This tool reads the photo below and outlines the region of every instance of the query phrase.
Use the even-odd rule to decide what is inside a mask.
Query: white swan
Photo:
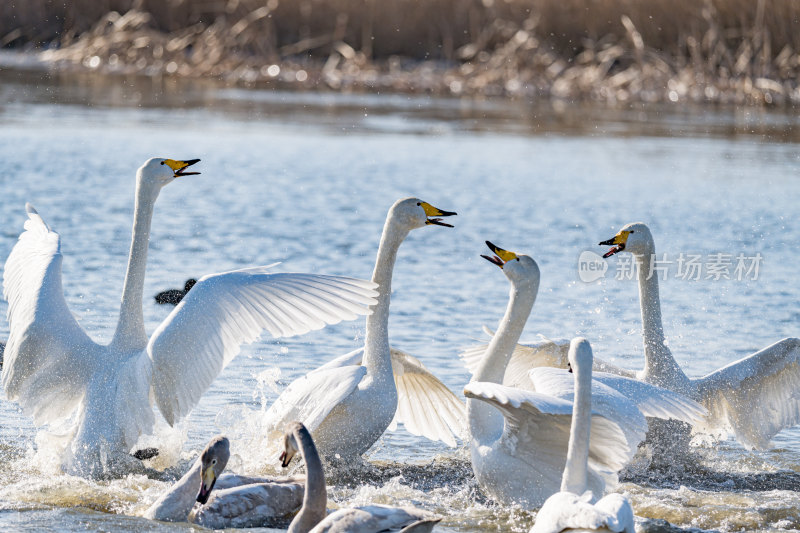
[[[564,531],[604,531],[616,533],[634,533],[634,514],[629,500],[620,494],[609,494],[593,505],[591,492],[587,490],[590,433],[592,406],[592,372],[593,358],[590,344],[583,337],[571,340],[568,357],[574,377],[575,391],[567,456],[561,483],[561,490],[548,498],[537,514],[535,524],[529,533],[560,533]]]
[[[368,312],[368,306],[376,301],[373,283],[354,279],[304,274],[269,274],[265,266],[205,276],[159,326],[148,341],[144,327],[142,297],[148,243],[154,204],[161,188],[181,176],[191,175],[185,169],[199,160],[181,161],[152,158],[138,170],[132,240],[118,324],[110,345],[103,346],[92,341],[70,313],[62,292],[60,236],[49,228],[34,208],[27,204],[28,220],[6,263],[4,273],[4,295],[8,301],[9,337],[1,379],[8,400],[17,401],[37,425],[52,422],[79,411],[62,464],[67,473],[101,478],[142,465],[127,454],[142,433],[150,432],[155,421],[150,396],[171,425],[190,411],[213,380],[240,350],[240,344],[256,340],[264,328],[276,337],[300,334]]]
[[[452,434],[458,434],[463,426],[464,407],[462,402],[414,357],[389,347],[388,328],[392,273],[399,246],[411,230],[432,224],[446,226],[436,217],[456,214],[440,210],[416,198],[405,198],[397,201],[390,209],[385,223],[372,279],[380,288],[378,303],[367,318],[365,347],[342,356],[292,382],[265,414],[266,440],[271,441],[280,438],[288,422],[300,419],[311,432],[324,456],[358,457],[372,446],[390,425],[395,417],[411,432],[456,445]]]
[[[655,256],[655,244],[649,228],[643,223],[627,224],[612,238],[599,244],[613,246],[603,257],[608,257],[622,251],[633,253],[638,266],[638,280],[643,329],[645,368],[635,375],[640,379],[679,392],[701,403],[711,413],[702,422],[694,425],[695,430],[719,436],[733,434],[740,443],[749,448],[765,449],[774,435],[780,430],[800,423],[800,346],[800,338],[786,338],[701,378],[689,379],[674,358],[666,344],[663,330],[657,275],[650,276],[652,261]]]
[[[560,369],[538,368],[528,374],[530,391],[501,384],[514,348],[536,299],[539,283],[539,268],[532,258],[501,249],[487,242],[496,255],[487,259],[501,267],[511,284],[509,304],[498,329],[464,393],[467,398],[467,414],[471,439],[470,446],[473,470],[480,485],[492,497],[504,503],[513,503],[536,508],[558,489],[566,458],[574,383],[567,373]],[[638,444],[644,439],[647,426],[645,415],[695,420],[704,413],[702,408],[674,393],[645,384],[636,391],[628,390],[632,399],[608,386],[598,383],[592,389],[594,430],[590,442],[589,488],[600,495],[607,483],[616,483],[616,473],[632,458]]]
[[[289,526],[288,533],[374,533],[394,531],[421,533],[430,532],[441,519],[429,512],[410,507],[396,507],[384,505],[377,505],[340,509],[326,516],[327,495],[325,479],[321,460],[311,435],[302,423],[294,422],[287,426],[283,441],[284,445],[281,460],[284,467],[288,466],[294,455],[299,451],[306,465],[307,481],[302,507]]]
[[[242,485],[225,487],[226,476],[221,474],[230,458],[230,448],[228,439],[222,435],[211,440],[187,473],[146,510],[143,516],[153,520],[180,522],[186,521],[213,529],[241,527],[265,527],[274,524],[300,508],[304,491],[304,480],[300,478],[277,479],[243,478],[239,476],[227,476],[228,485],[233,480],[240,482],[244,479],[250,482]],[[196,501],[202,505],[195,506]]]

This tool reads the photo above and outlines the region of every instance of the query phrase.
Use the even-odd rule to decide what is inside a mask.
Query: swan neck
[[[147,343],[147,337],[144,326],[142,299],[151,225],[155,202],[159,193],[159,188],[144,184],[141,180],[137,180],[136,195],[131,244],[122,297],[119,321],[112,343],[118,350],[143,349]]]
[[[147,510],[145,516],[150,519],[166,521],[186,521],[193,507],[198,495],[202,481],[201,476],[202,463],[199,457],[193,465],[191,469],[164,494]]]
[[[372,314],[368,315],[366,321],[365,347],[363,364],[367,369],[367,373],[378,379],[393,379],[391,364],[388,330],[392,275],[399,247],[408,234],[408,230],[397,227],[390,215],[385,224],[379,246],[376,262],[372,277],[372,281],[378,284],[379,295],[377,304],[372,307]]]
[[[476,381],[502,384],[506,369],[535,301],[537,287],[529,285],[518,287],[512,285],[507,310],[485,352],[482,360],[471,380]],[[467,413],[471,436],[474,441],[485,443],[497,439],[503,430],[504,417],[498,410],[489,404],[480,400],[467,398]]]
[[[574,372],[575,376],[575,390],[569,442],[565,467],[562,478],[561,490],[579,495],[583,494],[587,487],[587,476],[590,435],[591,413],[591,368],[586,369],[576,368]]]
[[[311,436],[305,427],[295,429],[293,435],[300,448],[301,455],[306,465],[306,475],[305,492],[301,509],[292,521],[288,529],[289,533],[305,533],[309,531],[317,524],[325,518],[327,511],[327,502],[326,483],[321,459]]]
[[[645,364],[643,380],[672,389],[676,386],[688,384],[688,379],[678,365],[667,346],[663,330],[658,281],[658,274],[651,269],[655,253],[635,255],[638,265],[638,278],[641,314],[642,318]]]

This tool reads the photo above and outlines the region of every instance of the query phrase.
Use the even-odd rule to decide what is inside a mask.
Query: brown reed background
[[[81,65],[102,70],[190,76],[209,76],[242,83],[281,82],[315,88],[401,91],[598,100],[614,103],[631,101],[708,102],[789,105],[799,102],[798,76],[800,65],[800,0],[160,0],[27,0],[23,2],[0,2],[0,46],[48,48],[42,56],[58,65]]]

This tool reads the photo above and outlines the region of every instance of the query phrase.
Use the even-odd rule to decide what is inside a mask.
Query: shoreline
[[[564,56],[540,37],[540,32],[527,21],[519,27],[504,22],[480,47],[476,42],[459,47],[451,59],[411,59],[395,55],[373,59],[342,40],[342,35],[331,34],[283,45],[275,52],[253,53],[254,36],[231,42],[231,35],[241,35],[247,31],[237,24],[200,24],[169,32],[154,27],[152,14],[132,9],[123,15],[110,11],[85,32],[58,47],[33,52],[44,65],[57,71],[88,71],[101,73],[210,79],[237,86],[315,91],[415,94],[473,98],[501,98],[539,102],[594,103],[616,108],[636,103],[676,105],[686,104],[793,108],[800,103],[800,84],[796,74],[800,56],[785,47],[770,64],[775,68],[750,68],[757,56],[753,50],[728,58],[740,67],[738,75],[728,67],[710,68],[698,59],[671,58],[659,50],[648,48],[630,18],[622,16],[627,42],[608,37],[593,41],[584,41],[575,57]]]

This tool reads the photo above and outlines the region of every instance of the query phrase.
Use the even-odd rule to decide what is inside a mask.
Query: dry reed
[[[30,0],[13,4],[0,2],[0,46],[34,46],[47,49],[42,56],[58,65],[75,65],[111,71],[190,76],[209,76],[242,83],[290,83],[303,87],[342,90],[387,90],[466,95],[502,95],[531,98],[590,99],[614,103],[634,101],[701,102],[789,105],[799,102],[800,3],[795,0],[249,0],[71,0]]]

